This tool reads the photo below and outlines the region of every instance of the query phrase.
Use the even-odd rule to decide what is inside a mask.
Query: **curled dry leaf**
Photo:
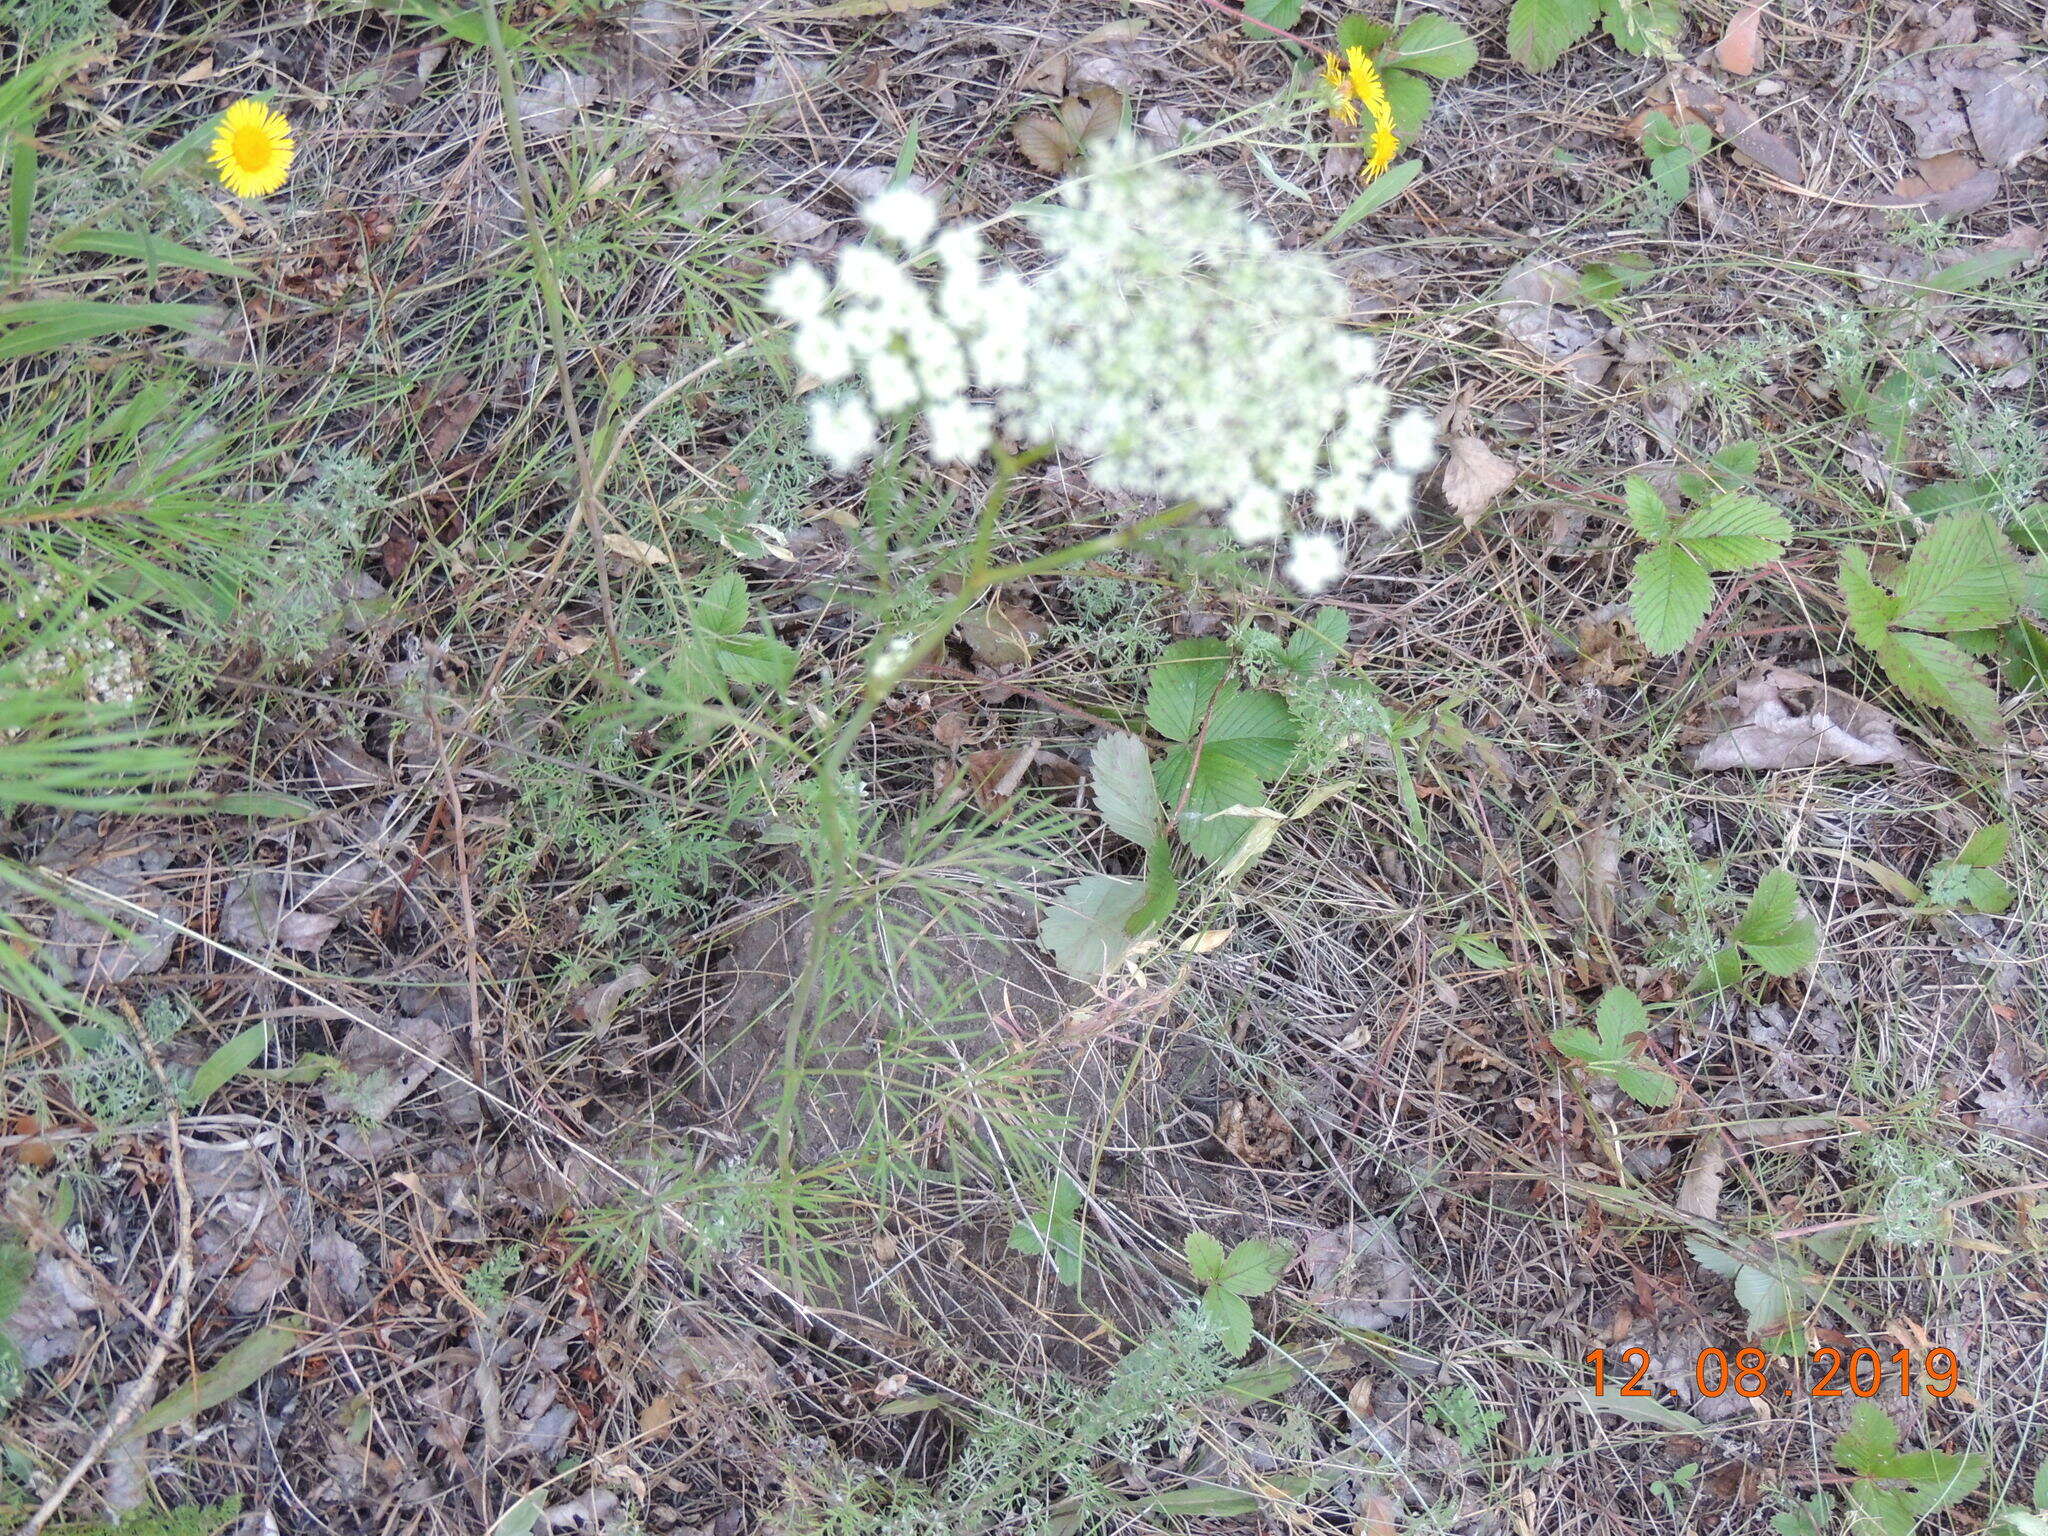
[[[1114,133],[1121,120],[1123,99],[1117,91],[1099,83],[1063,100],[1054,111],[1033,113],[1017,120],[1012,136],[1027,160],[1046,175],[1063,175],[1093,142]]]
[[[1578,384],[1598,384],[1615,360],[1603,342],[1604,328],[1583,312],[1569,306],[1581,291],[1578,271],[1561,262],[1532,259],[1518,264],[1504,276],[1496,310],[1503,333],[1545,362],[1563,368]]]
[[[1737,684],[1733,696],[1712,706],[1711,714],[1725,726],[1693,752],[1692,765],[1700,773],[1734,770],[1766,771],[1840,764],[1863,766],[1912,763],[1917,760],[1897,735],[1897,722],[1882,710],[1810,676],[1787,669],[1772,669]]]
[[[631,562],[646,567],[663,565],[670,562],[670,556],[659,547],[621,533],[608,531],[603,534],[602,542],[607,551]]]
[[[1307,1240],[1301,1257],[1310,1285],[1309,1301],[1339,1326],[1380,1330],[1413,1311],[1416,1275],[1391,1224],[1379,1218],[1368,1218],[1316,1233]]]
[[[1461,432],[1446,439],[1441,486],[1446,502],[1470,526],[1507,490],[1517,476],[1516,468],[1497,455],[1477,436]]]
[[[1760,29],[1764,8],[1761,3],[1754,3],[1747,6],[1733,18],[1715,50],[1716,63],[1730,74],[1749,76],[1756,68]]]

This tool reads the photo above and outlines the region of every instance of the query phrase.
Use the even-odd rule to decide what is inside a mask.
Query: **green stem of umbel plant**
[[[773,1127],[777,1145],[778,1196],[787,1230],[793,1228],[799,1055],[808,1038],[816,1000],[824,941],[843,916],[855,879],[855,863],[840,801],[840,787],[848,760],[878,707],[900,677],[920,663],[973,607],[1002,583],[1068,568],[1130,546],[1185,520],[1198,509],[1195,502],[1181,502],[1114,532],[1072,544],[1028,560],[995,567],[990,563],[995,530],[1019,475],[1051,450],[1042,446],[1014,456],[997,450],[997,474],[981,506],[964,576],[953,599],[908,637],[880,636],[870,654],[878,656],[906,637],[910,645],[883,674],[871,676],[857,705],[818,764],[820,828],[831,856],[830,880],[812,911],[805,953],[782,1045],[782,1089]]]

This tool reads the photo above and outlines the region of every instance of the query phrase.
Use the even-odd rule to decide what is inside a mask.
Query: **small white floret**
[[[868,201],[861,209],[862,219],[880,235],[906,250],[917,248],[930,236],[937,223],[938,211],[931,197],[907,187],[895,187],[884,191]]]
[[[878,422],[858,395],[845,395],[815,398],[809,406],[812,446],[836,473],[847,474],[873,451],[877,441]]]
[[[1287,578],[1304,593],[1320,593],[1332,585],[1343,574],[1344,558],[1342,549],[1334,538],[1321,534],[1297,535],[1292,543],[1286,569]]]

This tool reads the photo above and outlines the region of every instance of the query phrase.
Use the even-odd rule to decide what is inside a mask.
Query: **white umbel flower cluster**
[[[870,199],[861,212],[882,245],[853,244],[840,251],[834,280],[806,261],[787,269],[771,281],[765,296],[769,308],[793,325],[792,359],[830,390],[818,394],[810,407],[813,446],[835,471],[846,474],[875,450],[884,422],[917,412],[925,425],[927,454],[940,463],[967,463],[987,451],[995,421],[994,409],[971,399],[970,390],[998,391],[1020,382],[1026,367],[1032,294],[1012,273],[986,273],[979,236],[969,228],[952,228],[925,247],[938,221],[933,200],[910,188],[895,188]]]
[[[1108,488],[1221,509],[1234,536],[1250,544],[1279,538],[1303,500],[1332,530],[1296,535],[1286,569],[1304,590],[1323,590],[1343,572],[1340,532],[1362,512],[1391,527],[1408,514],[1414,480],[1433,460],[1434,423],[1417,411],[1388,423],[1389,396],[1376,379],[1375,343],[1341,328],[1350,306],[1344,285],[1319,257],[1280,249],[1273,235],[1215,184],[1184,176],[1126,142],[1091,159],[1091,175],[1065,189],[1065,205],[1040,221],[1053,264],[1035,285],[1038,316],[1028,383],[1005,403],[1019,434],[1095,456],[1090,476]]]
[[[1106,489],[1220,510],[1231,533],[1246,544],[1272,543],[1311,513],[1326,526],[1293,535],[1285,570],[1297,587],[1320,592],[1343,574],[1343,532],[1362,512],[1388,528],[1408,516],[1415,479],[1434,461],[1434,423],[1416,410],[1391,418],[1373,341],[1343,328],[1350,306],[1343,282],[1314,254],[1281,250],[1273,234],[1213,183],[1182,174],[1127,140],[1091,153],[1088,173],[1035,221],[1052,262],[1029,287],[1011,272],[986,273],[979,238],[965,227],[939,232],[931,200],[905,188],[882,193],[863,209],[864,220],[898,256],[861,244],[840,253],[835,282],[807,263],[788,269],[769,286],[768,305],[793,325],[795,362],[832,389],[811,404],[814,445],[843,474],[872,452],[885,421],[918,412],[931,458],[966,463],[987,450],[997,415],[1017,437],[1087,457],[1089,477]]]

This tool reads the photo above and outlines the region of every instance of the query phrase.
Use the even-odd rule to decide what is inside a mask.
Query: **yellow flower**
[[[294,157],[294,141],[286,117],[258,100],[246,99],[234,103],[222,114],[215,131],[209,157],[227,190],[242,198],[262,197],[276,191],[284,184]]]
[[[1369,155],[1361,174],[1364,180],[1374,179],[1390,166],[1400,147],[1393,125],[1393,111],[1380,75],[1362,47],[1354,47],[1347,50],[1350,89],[1373,121]]]
[[[1330,104],[1329,109],[1333,117],[1349,126],[1356,126],[1359,121],[1357,108],[1353,100],[1343,61],[1334,53],[1325,54],[1323,78],[1328,88]]]

